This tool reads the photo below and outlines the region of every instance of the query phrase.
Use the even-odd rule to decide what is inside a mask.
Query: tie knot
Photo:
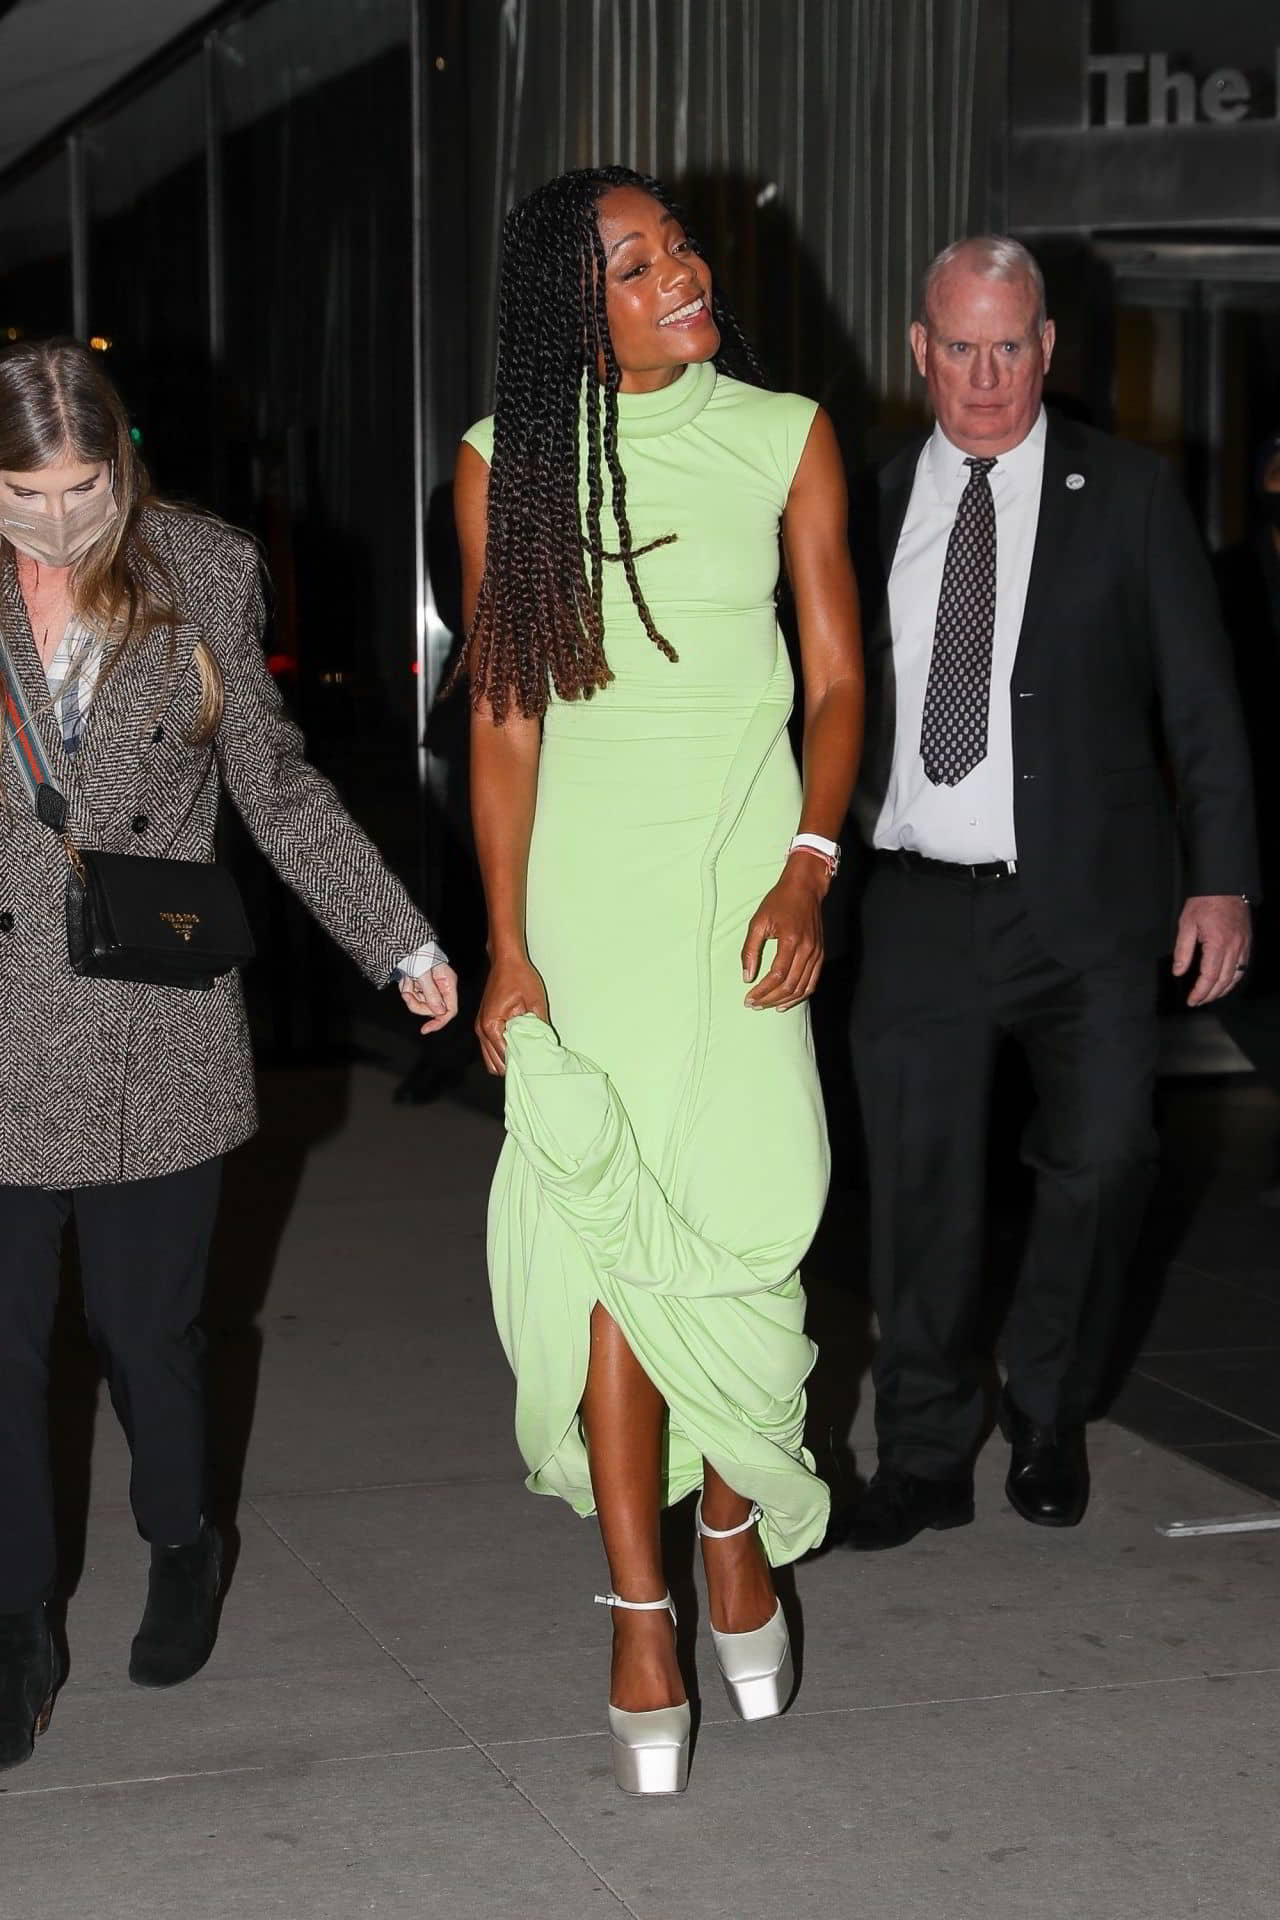
[[[997,456],[966,456],[964,464],[970,468],[973,477],[985,477],[997,462]]]

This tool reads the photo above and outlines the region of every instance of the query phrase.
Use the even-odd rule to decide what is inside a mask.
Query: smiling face
[[[984,277],[960,261],[942,271],[930,290],[927,321],[911,327],[911,345],[918,370],[925,379],[936,418],[948,440],[962,451],[980,456],[1007,453],[1023,441],[1036,423],[1055,338],[1052,320],[1039,329],[1037,292],[1027,277],[1006,280]]]
[[[640,188],[623,187],[610,190],[598,201],[598,227],[606,259],[606,302],[611,341],[622,375],[622,391],[650,391],[671,383],[686,365],[711,359],[720,347],[720,337],[711,314],[711,273],[674,216]]]

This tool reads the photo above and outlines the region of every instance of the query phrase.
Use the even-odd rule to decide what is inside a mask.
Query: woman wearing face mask
[[[734,1709],[749,1720],[782,1712],[792,1687],[787,1630],[769,1572],[822,1540],[829,1497],[803,1447],[804,1382],[813,1361],[797,1268],[821,1214],[829,1163],[806,1005],[822,965],[821,903],[834,871],[859,748],[863,694],[843,476],[832,425],[810,400],[763,390],[757,363],[660,185],[621,168],[563,175],[513,209],[504,232],[495,415],[468,433],[455,470],[473,712],[473,815],[489,913],[491,971],[477,1025],[489,1070],[506,1074],[507,1141],[490,1202],[490,1264],[499,1329],[517,1376],[516,1431],[533,1487],[598,1515],[611,1578],[613,1657],[608,1714],[617,1784],[630,1793],[679,1792],[686,1782],[690,1718],[659,1545],[659,1508],[695,1490],[716,1659]],[[775,608],[780,534],[797,609],[805,717],[803,787],[787,738],[794,683]]]
[[[0,747],[0,1677],[0,1767],[26,1760],[49,1715],[62,1670],[45,1613],[56,1575],[46,1412],[47,1367],[63,1228],[75,1216],[87,1316],[132,1453],[131,1502],[151,1555],[146,1606],[128,1665],[135,1683],[165,1687],[189,1678],[209,1657],[221,1588],[221,1542],[204,1509],[202,1343],[197,1323],[223,1156],[255,1130],[252,1061],[237,973],[196,989],[84,976],[70,967],[66,913],[68,852],[43,803],[57,795],[74,848],[208,863],[221,790],[225,787],[266,856],[373,981],[397,980],[407,1005],[433,1031],[456,1011],[456,983],[430,928],[323,778],[309,766],[264,662],[258,557],[251,543],[216,520],[166,506],[150,494],[121,403],[97,356],[73,342],[20,343],[0,351],[0,660],[4,737]]]

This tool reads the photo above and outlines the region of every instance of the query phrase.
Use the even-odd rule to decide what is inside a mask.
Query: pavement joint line
[[[310,1498],[343,1497],[369,1493],[445,1490],[462,1486],[493,1486],[510,1484],[510,1472],[469,1476],[463,1475],[448,1479],[385,1481],[326,1487],[256,1489],[252,1495],[242,1494],[242,1504],[250,1504],[254,1500],[302,1500]],[[129,1499],[124,1497],[90,1501],[90,1513],[105,1514],[131,1510]]]
[[[1216,1285],[1227,1284],[1247,1294],[1250,1298],[1275,1305],[1274,1291],[1259,1287],[1235,1275],[1212,1271],[1194,1262],[1188,1261],[1179,1256],[1175,1256],[1174,1264],[1182,1266],[1189,1272]]]
[[[348,1754],[319,1756],[306,1765],[320,1767],[477,1751],[622,1905],[630,1915],[635,1911],[497,1760],[493,1749],[545,1746],[605,1738],[605,1729],[589,1729],[563,1734],[479,1740],[430,1694],[353,1612],[352,1616],[464,1737],[459,1744],[401,1749],[380,1749]],[[785,1717],[789,1720],[914,1710],[932,1706],[987,1704],[1009,1700],[1124,1692],[1136,1689],[1280,1674],[1280,1666],[1249,1669],[1229,1669],[1145,1679],[969,1695],[925,1697],[901,1702],[875,1702],[828,1708],[792,1709]],[[0,1799],[94,1791],[271,1772],[293,1772],[295,1768],[263,1763],[231,1767],[200,1769],[41,1786],[0,1789]],[[714,1716],[702,1713],[698,1728],[725,1727],[736,1730],[742,1723],[733,1715]]]
[[[923,1697],[911,1700],[872,1702],[822,1708],[790,1708],[783,1717],[788,1721],[812,1718],[919,1710],[926,1707],[995,1703],[1000,1701],[1104,1693],[1119,1693],[1137,1689],[1249,1677],[1280,1675],[1280,1666],[1252,1669],[1212,1671],[1157,1677],[956,1696]],[[490,1739],[483,1743],[487,1749],[549,1745],[603,1737],[603,1730],[585,1729],[579,1732]],[[745,1724],[732,1714],[711,1715],[704,1711],[698,1718],[699,1729],[718,1727],[737,1728]]]
[[[409,1681],[461,1735],[468,1748],[476,1752],[526,1806],[565,1846],[586,1870],[633,1920],[642,1920],[636,1911],[550,1816],[446,1706],[430,1690],[347,1601],[251,1501],[244,1502],[260,1521],[330,1597],[396,1666]]]
[[[272,1771],[270,1766],[265,1763],[218,1768],[183,1770],[152,1775],[129,1776],[100,1780],[26,1787],[0,1789],[0,1799],[71,1793],[84,1793],[102,1790],[218,1778],[248,1774],[260,1774]]]
[[[1159,1359],[1187,1359],[1236,1353],[1274,1353],[1280,1350],[1280,1342],[1259,1345],[1237,1344],[1228,1346],[1162,1349],[1144,1349],[1138,1360]]]
[[[787,1717],[798,1719],[918,1709],[922,1707],[994,1703],[1011,1700],[1127,1692],[1142,1689],[1179,1686],[1223,1680],[1280,1675],[1280,1665],[1261,1668],[1210,1670],[1194,1673],[1137,1679],[1090,1683],[962,1696],[945,1696],[900,1702],[869,1703],[854,1706],[792,1710]],[[727,1719],[723,1724],[737,1724]]]
[[[323,1487],[256,1489],[251,1496],[245,1496],[250,1502],[260,1500],[294,1500],[397,1491],[448,1489],[465,1486],[509,1485],[510,1472],[489,1474],[461,1475],[450,1478],[412,1479],[397,1481],[384,1481]]]
[[[1201,1396],[1161,1379],[1139,1367],[1135,1367],[1132,1375],[1177,1394],[1195,1404],[1220,1414],[1225,1418],[1232,1419],[1271,1439],[1280,1439],[1280,1433]],[[1167,1450],[1178,1453],[1181,1449],[1169,1446]],[[1130,1432],[1138,1430],[1129,1426]]]

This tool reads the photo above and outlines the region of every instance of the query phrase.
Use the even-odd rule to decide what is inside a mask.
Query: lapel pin
[[[1066,476],[1066,485],[1069,490],[1077,491],[1085,486],[1085,476],[1078,472],[1072,472]]]

